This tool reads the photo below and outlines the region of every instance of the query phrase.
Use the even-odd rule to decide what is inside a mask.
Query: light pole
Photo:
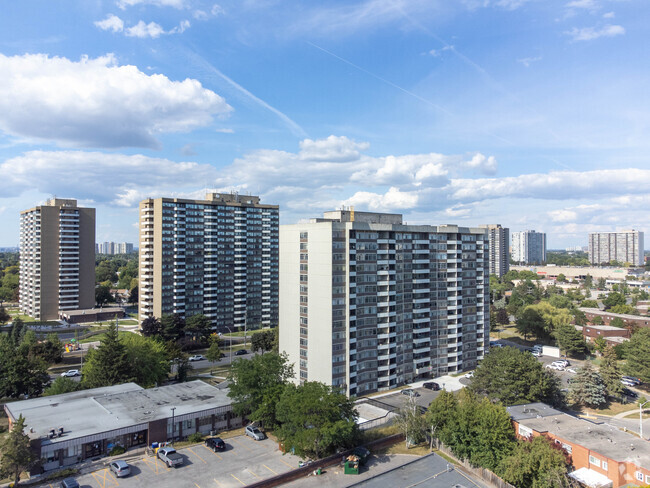
[[[231,335],[229,336],[230,360],[231,365],[232,363],[232,339],[233,339],[232,335],[232,331],[229,326],[224,326],[229,332]]]
[[[642,440],[643,438],[643,431],[642,420],[643,420],[642,416],[643,412],[643,408],[646,404],[650,403],[650,400],[643,403],[644,404],[639,403],[639,425],[640,431],[639,433]]]
[[[171,407],[172,415],[172,442],[174,441],[175,437],[175,411],[176,407]]]

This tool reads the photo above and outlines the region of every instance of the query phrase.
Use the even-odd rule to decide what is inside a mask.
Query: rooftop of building
[[[259,196],[247,195],[243,195],[235,192],[229,193],[208,192],[206,195],[205,200],[187,199],[168,197],[163,197],[159,199],[154,199],[150,198],[142,201],[144,202],[156,200],[161,200],[171,202],[195,204],[207,204],[211,205],[218,204],[224,204],[230,206],[251,206],[265,208],[273,208],[278,209],[280,205],[261,204]]]
[[[591,329],[602,331],[625,331],[628,329],[623,329],[619,327],[617,327],[606,325],[586,325],[582,326],[578,326],[581,328],[584,327]]]
[[[614,313],[606,310],[602,310],[595,308],[579,308],[579,310],[585,313],[590,313],[595,315],[617,317],[622,319],[633,320],[643,320],[650,321],[650,317],[646,316],[635,315],[629,314],[624,314]]]
[[[630,462],[640,466],[650,466],[650,443],[640,439],[635,436],[603,423],[596,423],[575,417],[553,408],[543,403],[532,403],[528,404],[507,407],[508,412],[514,421],[539,433],[548,433],[576,445],[581,445],[610,459],[620,462]]]
[[[31,439],[47,438],[51,430],[63,427],[64,435],[60,438],[44,441],[43,445],[147,423],[156,420],[172,417],[171,407],[175,407],[174,415],[178,418],[184,415],[229,405],[231,401],[227,396],[228,390],[219,389],[199,380],[195,381],[148,389],[144,389],[136,384],[131,383],[42,397],[6,404],[7,413],[15,420],[21,415],[25,418],[26,432]]]
[[[83,309],[73,310],[69,310],[61,311],[61,313],[69,317],[75,317],[82,316],[88,314],[93,314],[100,313],[104,314],[109,313],[114,313],[116,314],[125,312],[121,307],[102,307],[104,308]]]

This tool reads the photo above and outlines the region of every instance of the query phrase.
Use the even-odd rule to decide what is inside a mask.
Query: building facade
[[[493,274],[501,277],[509,271],[510,267],[510,233],[508,228],[504,228],[499,224],[492,224],[488,225],[481,225],[480,228],[486,228],[489,246],[489,275]]]
[[[20,223],[20,268],[19,303],[21,312],[40,320],[58,320],[59,312],[93,307],[95,303],[95,209],[78,207],[76,200],[52,198],[43,205],[21,212]]]
[[[325,213],[325,218],[292,225],[282,225],[280,231],[280,349],[289,355],[290,362],[295,364],[296,381],[318,381],[342,387],[348,395],[358,395],[373,391],[384,390],[421,378],[432,377],[474,368],[486,351],[489,337],[489,280],[487,266],[488,244],[485,229],[451,226],[403,225],[401,215],[358,212],[342,210]]]
[[[639,231],[630,230],[619,232],[610,232],[590,233],[589,238],[588,249],[589,259],[592,264],[608,264],[612,261],[617,261],[621,263],[630,263],[636,266],[640,266],[644,265],[644,233]]]
[[[170,198],[148,199],[140,202],[139,293],[139,316],[141,320],[150,316],[159,317],[163,314],[179,314],[185,317],[203,313],[217,326],[253,327],[278,325],[278,246],[279,206],[260,204],[259,197],[230,194],[209,193],[205,200],[190,200]]]
[[[103,242],[105,243],[96,244],[95,249],[97,254],[115,255],[118,254],[128,254],[133,253],[134,249],[133,244],[125,242],[120,243],[112,242]]]
[[[537,232],[533,230],[517,232],[512,233],[512,243],[511,254],[512,258],[516,263],[533,264],[543,264],[546,260],[546,234]]]

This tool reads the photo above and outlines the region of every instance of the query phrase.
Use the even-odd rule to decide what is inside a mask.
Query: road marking
[[[93,478],[100,484],[101,488],[107,488],[107,482],[109,482],[109,486],[113,486],[113,482],[117,487],[119,484],[112,475],[108,469],[104,469],[99,471],[92,474]]]
[[[200,486],[196,483],[194,481],[195,486],[198,488],[200,488]]]
[[[187,449],[200,459],[204,464],[208,464],[207,463],[202,457],[195,453],[195,451],[188,447]]]
[[[233,474],[231,472],[231,476],[238,481],[244,486],[247,484],[245,483],[238,478]]]
[[[276,475],[278,475],[278,473],[264,464],[263,465],[263,466]]]
[[[222,486],[220,482],[216,480],[218,479],[214,478],[215,483],[220,486]]]
[[[278,460],[288,466],[292,469],[295,469],[295,467],[290,464],[286,462],[281,458],[278,459]]]
[[[260,478],[260,476],[259,476],[252,471],[251,469],[247,468],[247,471],[254,475],[255,477]]]
[[[218,454],[214,451],[205,446],[201,446],[216,456],[221,460],[223,460],[223,458]]]
[[[153,460],[146,458],[142,458],[142,459],[145,463],[155,474],[159,474],[159,473],[163,468],[169,472],[170,468],[164,463],[162,464],[162,469],[160,464],[160,463],[157,458]]]
[[[239,445],[250,451],[251,449],[251,448],[245,445],[245,444],[235,440],[235,438],[230,439]]]

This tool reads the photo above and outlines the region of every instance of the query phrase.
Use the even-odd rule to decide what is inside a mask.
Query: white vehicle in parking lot
[[[266,438],[265,434],[256,427],[252,425],[246,426],[245,433],[245,434],[253,439],[258,441],[263,440]]]
[[[564,371],[565,368],[563,364],[550,363],[552,364],[546,364],[545,368],[549,369],[553,369],[559,371]]]

